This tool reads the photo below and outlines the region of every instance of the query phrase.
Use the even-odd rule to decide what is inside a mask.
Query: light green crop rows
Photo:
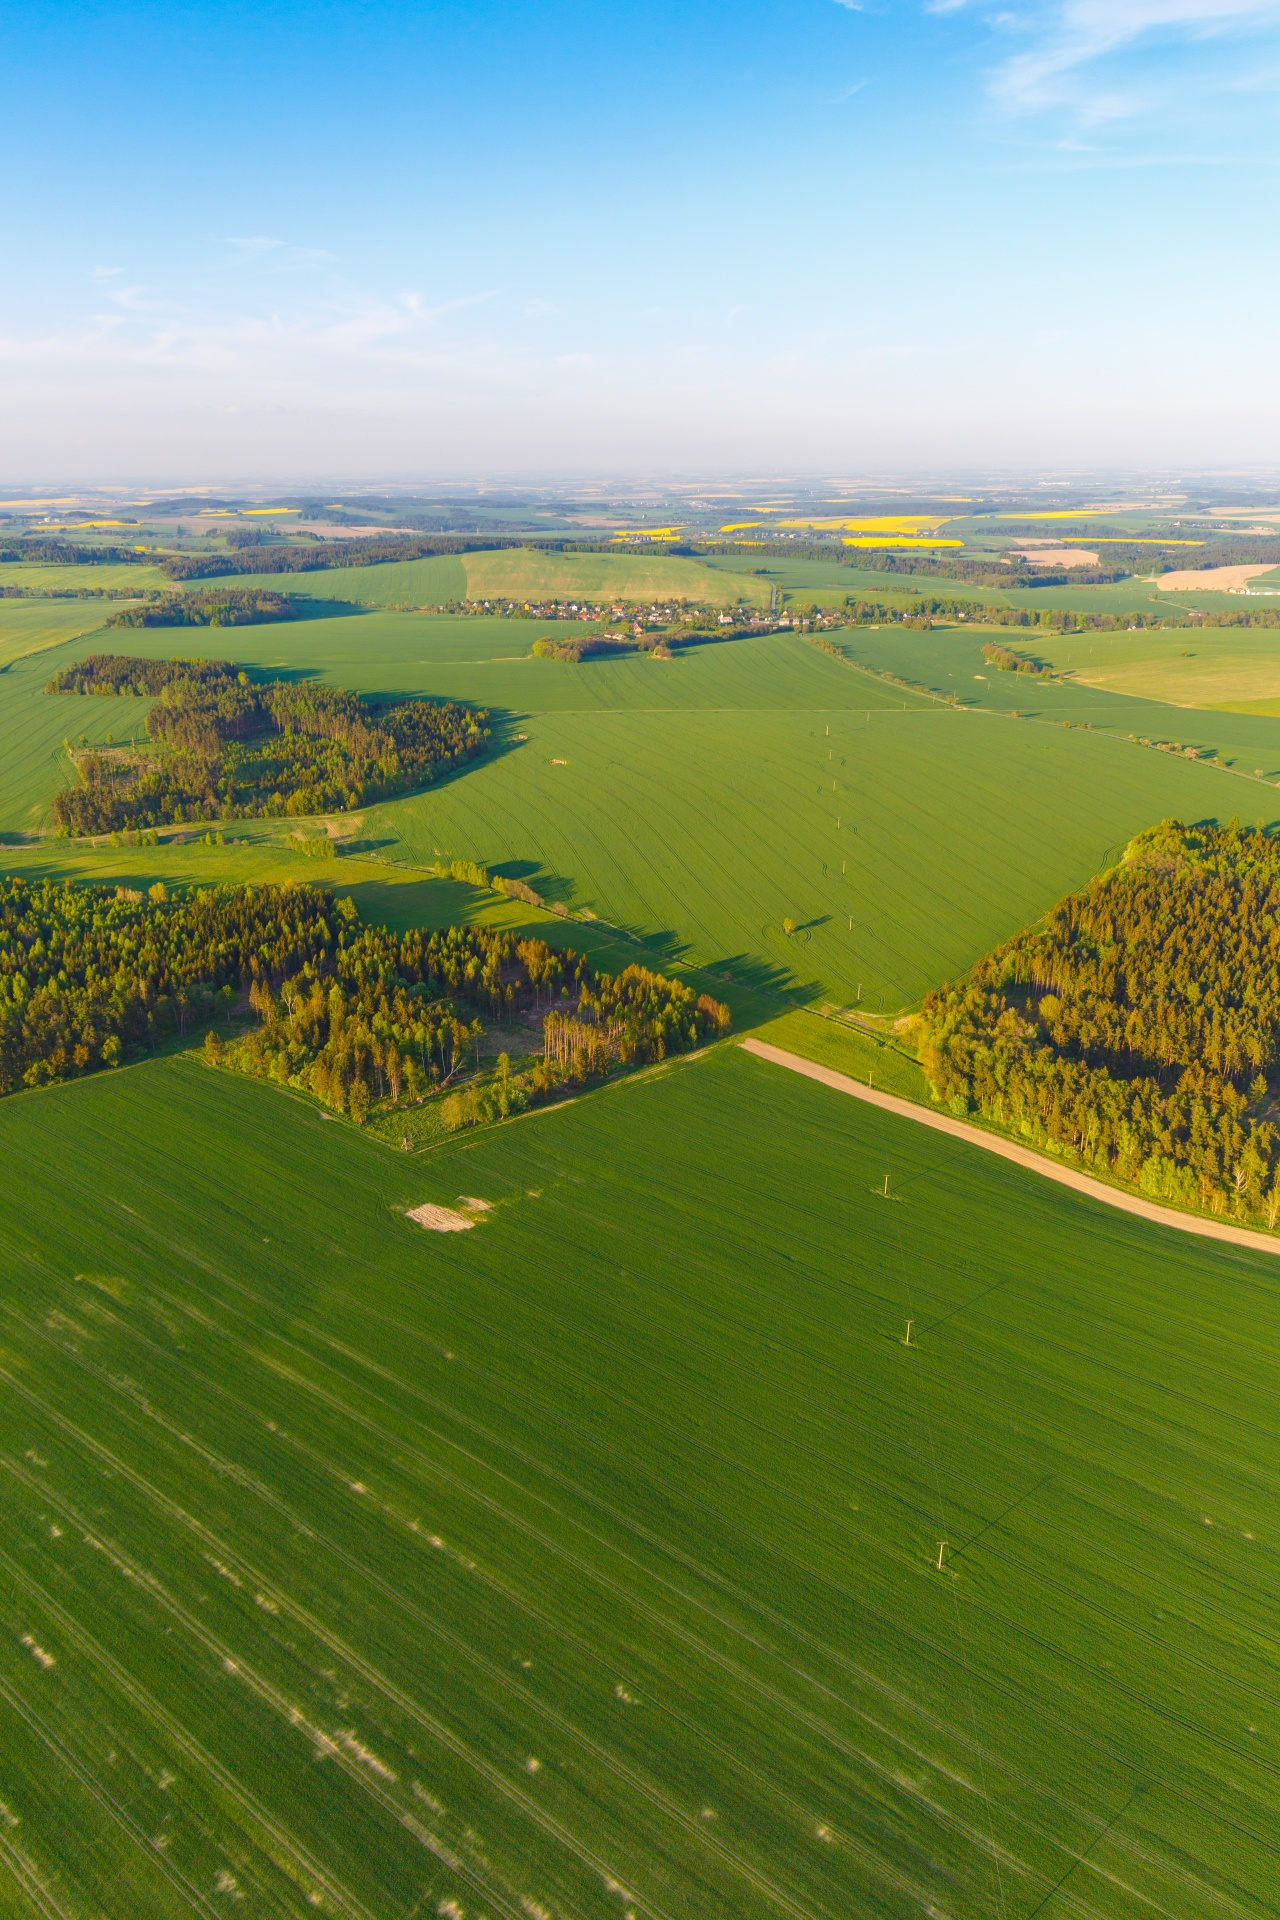
[[[8,1912],[84,1915],[303,1914],[751,1920],[907,1916],[1206,1920],[1275,1912],[1280,1763],[1275,1682],[1280,1267],[1153,1228],[728,1049],[415,1160],[379,1149],[277,1091],[175,1060],[4,1102],[0,1116],[0,1902]],[[428,1234],[402,1209],[488,1201],[475,1229]]]

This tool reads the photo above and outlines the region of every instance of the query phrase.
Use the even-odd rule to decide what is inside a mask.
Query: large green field
[[[0,674],[14,662],[29,655],[43,652],[98,629],[114,610],[97,600],[67,601],[36,599],[0,599]]]
[[[229,577],[218,584],[268,587],[304,597],[390,607],[429,606],[464,600],[566,600],[579,596],[593,602],[610,600],[645,602],[684,599],[692,603],[732,605],[740,598],[768,607],[769,585],[755,579],[727,579],[702,562],[688,558],[640,553],[564,554],[523,547],[290,575],[267,574]]]
[[[1271,1259],[1146,1226],[912,1124],[888,1118],[727,1047],[418,1159],[389,1153],[276,1091],[177,1058],[6,1101],[0,1111],[0,1512],[0,1843],[6,1912],[55,1916],[332,1913],[389,1920],[434,1914],[565,1920],[848,1920],[849,1915],[1198,1920],[1274,1913],[1280,1881],[1280,1743],[1274,1684],[1279,1266]],[[473,1231],[424,1233],[405,1209],[487,1201]]]
[[[261,670],[310,672],[371,694],[415,692],[481,703],[494,714],[494,751],[432,790],[366,811],[359,832],[385,860],[424,867],[442,856],[475,858],[531,880],[546,897],[630,930],[668,963],[677,958],[779,993],[897,1008],[964,967],[1085,879],[1137,831],[1165,815],[1271,817],[1273,796],[1251,774],[1280,771],[1280,729],[1273,720],[1223,714],[1194,716],[1100,692],[990,673],[980,660],[981,633],[862,633],[842,637],[850,657],[933,684],[945,665],[944,689],[980,701],[983,711],[952,710],[784,634],[705,646],[666,662],[643,656],[574,664],[531,659],[532,622],[416,616],[379,611],[233,631],[218,643]],[[69,769],[62,739],[140,733],[147,703],[44,695],[49,673],[89,649],[86,639],[15,664],[0,679],[0,831],[37,826]],[[1249,780],[1137,747],[1119,733],[1173,730],[1231,749]],[[210,651],[207,636],[157,630],[128,635],[130,651]],[[222,851],[208,861],[231,878]]]
[[[1027,648],[1085,685],[1189,708],[1211,708],[1224,705],[1265,710],[1280,697],[1280,629],[1204,628],[1193,631],[1145,631],[1105,633],[1010,635],[1006,643]]]
[[[58,592],[98,589],[111,591],[140,592],[161,589],[171,584],[158,566],[145,562],[111,564],[76,564],[60,565],[20,561],[16,562],[0,562],[0,585],[23,588],[27,592]]]

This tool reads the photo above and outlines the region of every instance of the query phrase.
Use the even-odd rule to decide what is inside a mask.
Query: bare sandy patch
[[[1084,549],[1044,546],[1035,543],[1011,550],[1016,553],[1040,563],[1064,567],[1097,566],[1099,556]]]
[[[1161,591],[1225,591],[1238,590],[1257,577],[1276,571],[1276,562],[1174,571],[1160,576],[1158,584]],[[1280,574],[1276,584],[1280,588]]]
[[[458,1196],[459,1204],[465,1209],[471,1212],[482,1213],[492,1211],[493,1204],[481,1198],[470,1196]]]
[[[407,1212],[407,1217],[429,1231],[448,1233],[470,1230],[476,1225],[476,1219],[465,1213],[446,1207],[428,1203]]]

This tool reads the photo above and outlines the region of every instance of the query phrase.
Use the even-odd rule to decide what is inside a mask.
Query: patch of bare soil
[[[427,1203],[408,1212],[407,1217],[429,1231],[448,1233],[470,1230],[478,1223],[474,1217],[447,1207]]]

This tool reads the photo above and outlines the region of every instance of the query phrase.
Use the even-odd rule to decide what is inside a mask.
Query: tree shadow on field
[[[711,960],[703,969],[706,973],[716,975],[775,997],[806,1002],[829,995],[829,990],[821,981],[803,981],[792,969],[757,955],[740,953]]]

